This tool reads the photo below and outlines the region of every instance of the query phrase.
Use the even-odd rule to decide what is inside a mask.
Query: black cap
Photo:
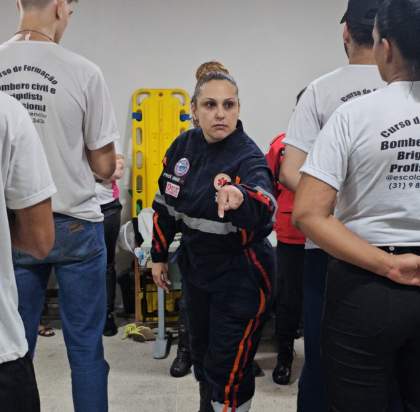
[[[356,23],[369,26],[373,26],[376,15],[381,4],[384,0],[349,0],[347,10],[341,21],[343,23],[349,21],[353,23]]]

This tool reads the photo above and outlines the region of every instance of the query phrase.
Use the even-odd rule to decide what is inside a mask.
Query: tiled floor
[[[122,327],[118,336],[104,339],[107,359],[111,368],[109,380],[109,400],[110,412],[198,412],[198,387],[191,375],[180,379],[169,377],[168,370],[177,348],[173,346],[169,357],[164,360],[153,360],[152,355],[153,343],[138,343],[128,340],[122,340]],[[39,338],[35,364],[43,412],[73,412],[71,396],[70,375],[61,331],[56,329],[56,336],[49,338]],[[299,340],[296,344],[296,355],[291,386],[284,387],[276,386],[271,379],[271,372],[276,359],[272,343],[265,341],[261,345],[257,358],[265,373],[264,377],[257,378],[257,389],[252,408],[252,412],[291,412],[296,410],[297,378],[302,365],[303,341]]]

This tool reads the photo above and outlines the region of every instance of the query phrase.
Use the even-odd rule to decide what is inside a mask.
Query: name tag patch
[[[167,182],[165,190],[165,194],[169,195],[175,198],[178,198],[180,190],[180,186],[172,183],[171,182]]]

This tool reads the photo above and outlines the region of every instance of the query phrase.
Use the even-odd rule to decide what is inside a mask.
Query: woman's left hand
[[[169,287],[171,283],[168,278],[168,263],[163,262],[159,262],[155,263],[156,262],[152,263],[152,273],[153,279],[156,285],[161,288],[165,290],[168,294],[169,292]]]
[[[223,219],[226,211],[233,210],[237,210],[242,204],[244,200],[243,193],[236,187],[232,185],[226,185],[220,189],[217,193],[216,201],[218,205],[218,216]]]
[[[386,274],[386,277],[395,282],[401,284],[411,286],[420,286],[420,257],[416,255],[412,254],[403,254],[401,255],[391,255],[390,257],[392,264]]]

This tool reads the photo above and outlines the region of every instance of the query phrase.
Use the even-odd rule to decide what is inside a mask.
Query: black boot
[[[170,370],[170,375],[177,378],[185,376],[190,373],[192,364],[191,359],[189,345],[189,337],[184,320],[182,316],[180,316],[179,325],[179,334],[177,355],[172,364]]]
[[[198,412],[214,412],[214,411],[211,405],[211,386],[206,382],[199,382],[200,400],[200,408]]]
[[[104,336],[113,336],[117,334],[118,333],[118,329],[115,323],[114,316],[112,312],[108,312],[107,315],[103,333]]]
[[[191,361],[189,349],[184,347],[178,346],[177,355],[172,364],[170,370],[170,375],[177,378],[179,377],[183,377],[190,373],[192,364]]]
[[[273,371],[272,376],[274,382],[279,385],[287,385],[290,383],[292,362],[293,360],[293,340],[292,343],[283,344],[280,348],[278,354],[277,361],[277,365]]]

